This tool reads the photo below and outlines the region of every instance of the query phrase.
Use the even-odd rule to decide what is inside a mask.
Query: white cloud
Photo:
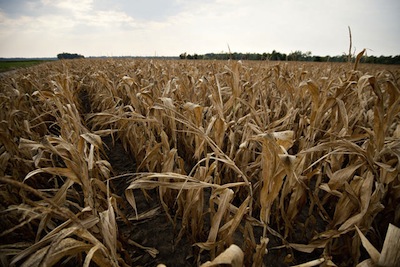
[[[83,13],[92,11],[93,4],[93,0],[43,0],[40,2],[46,6],[51,6],[56,7],[62,9],[71,11],[75,13]]]
[[[393,0],[386,0],[387,4],[380,8],[374,0],[367,0],[366,4],[360,0],[351,1],[339,0],[335,2],[315,0],[302,1],[286,0],[209,0],[202,1],[188,0],[95,0],[31,0],[27,2],[20,0],[6,6],[0,5],[0,56],[54,56],[54,50],[71,50],[88,55],[130,55],[178,55],[183,52],[200,53],[228,51],[228,44],[233,52],[269,52],[274,50],[287,53],[295,50],[310,51],[318,55],[335,55],[347,52],[348,46],[347,26],[352,26],[354,46],[359,50],[365,47],[371,48],[379,54],[398,54],[399,32],[400,21],[398,15],[400,4]]]
[[[123,24],[127,24],[131,26],[136,26],[133,18],[129,17],[126,13],[114,10],[94,10],[93,5],[94,4],[93,0],[56,0],[58,1],[50,0],[42,0],[42,3],[47,6],[51,6],[65,11],[64,15],[60,15],[57,17],[61,20],[66,17],[70,13],[74,22],[69,23],[73,26],[77,24],[81,25],[85,25],[100,27],[117,27]]]
[[[134,19],[125,14],[126,13],[115,11],[97,11],[92,14],[88,14],[82,15],[82,19],[89,25],[108,28],[113,28],[117,26],[118,27],[123,25],[126,26],[137,27],[140,25],[136,23]]]

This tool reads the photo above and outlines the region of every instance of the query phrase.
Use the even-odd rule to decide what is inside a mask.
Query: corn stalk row
[[[343,263],[356,264],[360,261],[362,244],[356,228],[379,245],[382,240],[382,225],[399,224],[400,115],[399,69],[383,70],[377,68],[339,64],[262,63],[246,62],[127,60],[84,60],[53,62],[1,77],[0,180],[1,213],[4,218],[0,235],[4,240],[0,259],[4,265],[40,266],[74,261],[87,266],[92,262],[100,266],[126,266],[133,264],[126,254],[118,229],[131,216],[121,203],[127,200],[138,220],[137,192],[157,191],[157,201],[171,224],[181,226],[176,239],[187,236],[198,250],[196,262],[200,265],[200,255],[206,255],[212,261],[235,242],[243,250],[245,266],[261,266],[265,261],[271,237],[279,239],[287,253],[320,251],[325,266]],[[104,138],[109,137],[122,144],[136,161],[135,172],[116,177],[104,149]],[[122,193],[111,184],[123,178]]]

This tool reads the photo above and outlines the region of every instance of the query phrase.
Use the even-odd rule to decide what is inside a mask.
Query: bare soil
[[[146,195],[139,190],[135,191],[135,197],[139,215],[151,211],[156,211],[143,219],[136,220],[134,211],[125,198],[124,191],[128,184],[131,176],[136,170],[136,163],[134,157],[124,150],[122,143],[118,140],[113,140],[110,136],[103,139],[108,160],[112,166],[114,173],[114,177],[120,177],[113,180],[114,191],[120,196],[124,208],[123,212],[129,220],[129,225],[120,218],[118,227],[121,236],[120,240],[123,240],[126,253],[125,257],[131,266],[156,266],[162,263],[168,266],[196,266],[210,260],[207,251],[201,253],[198,247],[190,242],[187,236],[177,239],[181,225],[178,218],[175,227],[168,218],[165,212],[161,207],[156,190],[150,191],[146,191]],[[290,266],[306,262],[320,257],[323,252],[322,248],[311,253],[304,253],[298,252],[283,245],[281,240],[277,237],[273,235],[268,235],[270,240],[268,244],[268,252],[264,258],[265,266],[275,266],[279,267]],[[311,235],[316,225],[307,227],[310,229],[304,229],[301,225],[297,225],[299,234],[290,238],[300,244],[302,240],[306,241],[305,237]],[[240,232],[235,235],[234,243],[240,246],[244,245]],[[254,234],[258,237],[262,236],[262,226],[254,228]],[[133,241],[144,247],[154,249],[155,253],[151,254],[147,250],[134,245]],[[323,223],[319,222],[318,227],[323,227]],[[306,209],[303,216],[306,216]]]

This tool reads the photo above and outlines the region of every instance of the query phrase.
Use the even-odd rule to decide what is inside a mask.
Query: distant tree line
[[[207,59],[226,60],[230,59],[237,60],[260,60],[283,61],[299,61],[322,62],[348,62],[348,55],[344,54],[339,56],[322,56],[312,55],[309,51],[304,53],[301,51],[295,51],[288,54],[278,52],[274,50],[270,53],[227,53],[223,52],[219,53],[209,53],[202,55],[196,54],[196,53],[192,55],[185,53],[180,54],[180,59]],[[387,64],[400,64],[400,55],[394,56],[368,56],[364,55],[361,60],[362,63]]]
[[[65,53],[61,53],[57,55],[57,58],[61,60],[62,59],[71,59],[84,58],[84,56],[79,54],[73,53],[75,54],[67,53],[63,52]]]

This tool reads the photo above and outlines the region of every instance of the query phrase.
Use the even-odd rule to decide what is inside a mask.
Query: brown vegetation
[[[159,215],[174,233],[173,246],[187,246],[187,264],[197,265],[214,259],[234,243],[244,252],[244,266],[281,266],[299,264],[306,261],[326,266],[353,265],[370,257],[363,249],[360,232],[377,248],[381,249],[389,223],[399,226],[400,220],[400,124],[400,77],[399,68],[327,63],[287,63],[215,61],[108,60],[83,59],[48,63],[1,77],[0,92],[0,198],[1,202],[0,257],[1,265],[28,266],[75,265],[122,266],[143,264],[144,255],[150,255],[156,259],[159,248],[142,243],[123,233],[144,231],[143,221]],[[124,149],[120,159],[109,156],[119,143]],[[133,162],[128,168],[117,169],[121,162]]]

